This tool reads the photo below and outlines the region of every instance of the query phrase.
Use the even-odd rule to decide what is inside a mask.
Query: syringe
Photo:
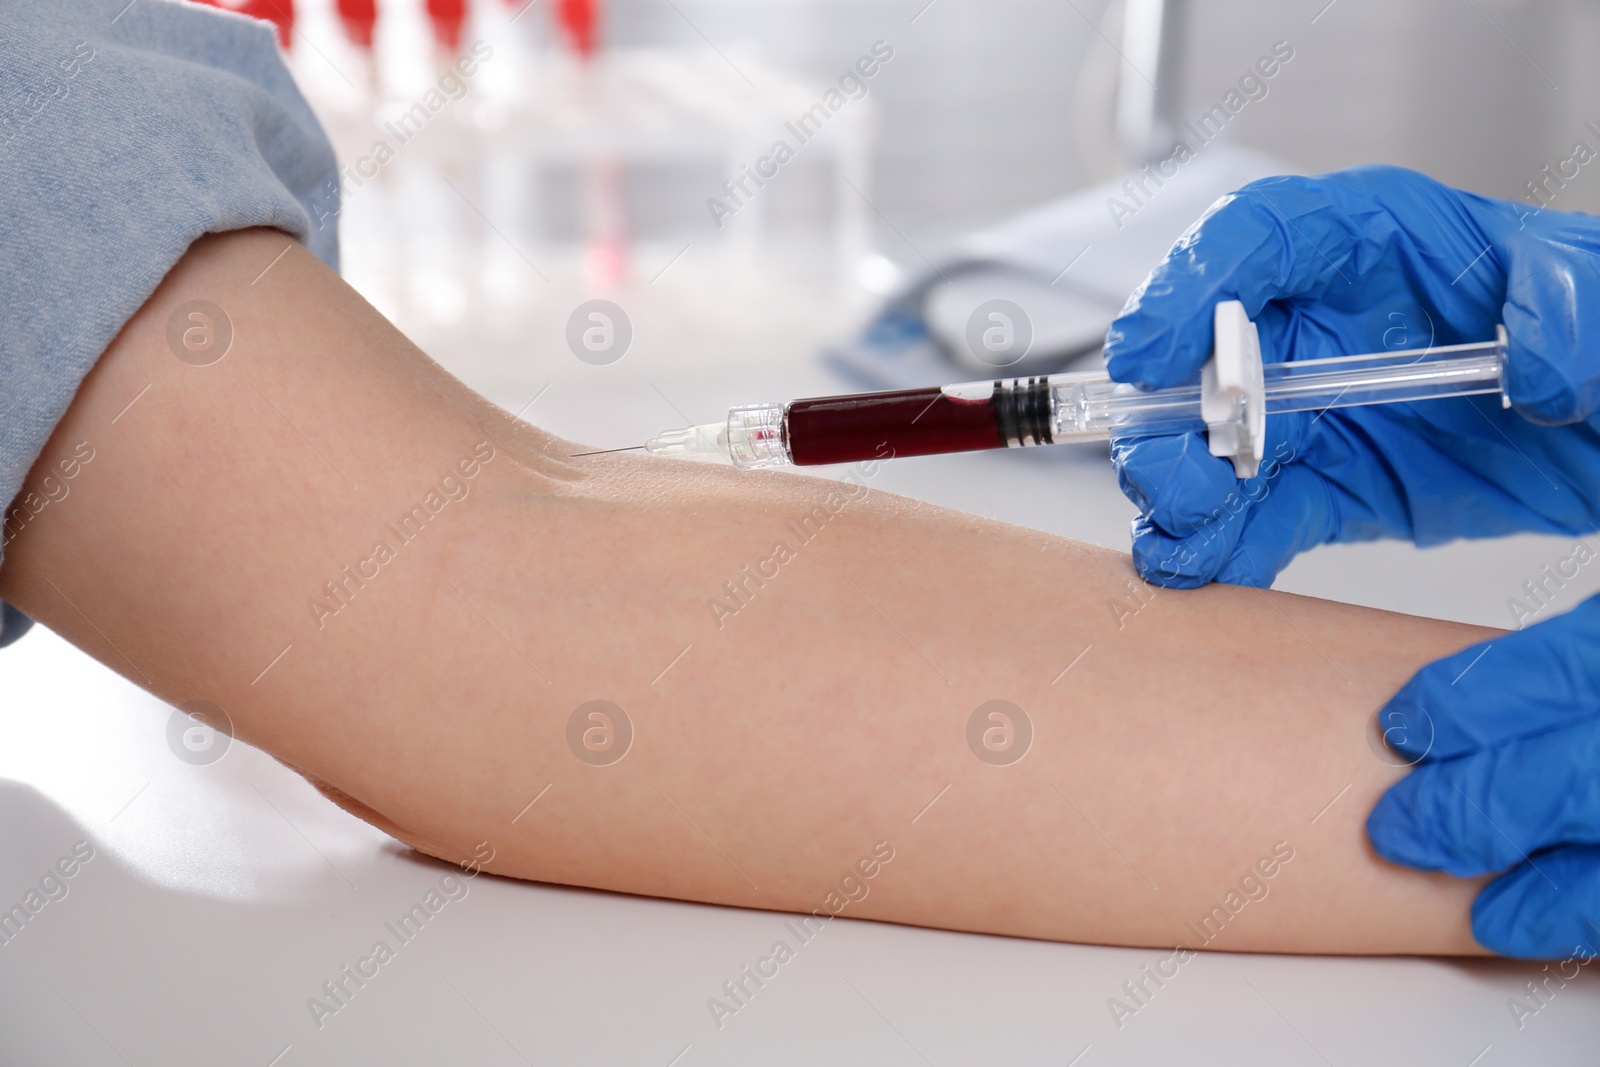
[[[1266,415],[1494,393],[1502,393],[1507,338],[1503,326],[1492,341],[1262,365],[1256,331],[1237,301],[1218,303],[1215,314],[1216,346],[1200,383],[1149,391],[1113,381],[1104,373],[1076,373],[816,398],[732,408],[726,421],[664,432],[649,439],[643,448],[656,455],[724,457],[741,469],[851,462],[881,458],[1020,447],[1125,436],[1207,431],[1211,453],[1232,458],[1238,477],[1254,477],[1262,455]]]

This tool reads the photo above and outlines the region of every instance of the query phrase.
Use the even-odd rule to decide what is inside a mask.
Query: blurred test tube
[[[626,278],[630,263],[626,167],[613,155],[604,152],[583,166],[580,176],[585,246],[582,271],[587,282],[602,289],[614,289]],[[579,91],[590,105],[598,104],[603,87],[594,61],[599,48],[600,0],[557,0],[554,11],[561,41],[579,60]]]

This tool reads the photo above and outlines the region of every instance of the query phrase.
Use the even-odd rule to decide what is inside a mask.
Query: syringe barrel
[[[1268,414],[1434,399],[1503,392],[1506,337],[1502,326],[1495,341],[1394,352],[1381,352],[1320,360],[1270,364],[1264,367],[1266,409]]]
[[[1263,396],[1267,415],[1502,392],[1506,343],[1503,327],[1495,340],[1479,343],[1268,364],[1263,367]],[[1054,404],[1054,441],[1117,436],[1158,435],[1205,430],[1199,384],[1147,391],[1112,381],[1102,373],[1053,375],[1049,380]]]
[[[1201,414],[1201,390],[1199,384],[1146,391],[1129,384],[1113,382],[1105,374],[1055,375],[1050,381],[1054,407],[1053,439],[1058,442],[1128,435],[1163,435],[1206,430],[1206,423]]]

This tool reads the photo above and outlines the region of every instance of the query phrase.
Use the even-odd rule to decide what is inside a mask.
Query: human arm
[[[237,733],[323,785],[349,808],[426,853],[461,862],[489,842],[494,873],[659,896],[811,912],[880,841],[895,853],[842,914],[934,926],[1090,942],[1202,947],[1189,932],[1280,844],[1294,853],[1206,947],[1241,950],[1474,953],[1466,911],[1476,884],[1390,867],[1367,849],[1360,818],[1399,771],[1368,747],[1370,713],[1421,664],[1486,637],[1482,630],[1256,590],[1216,587],[1180,595],[1135,584],[1126,556],[867,490],[794,533],[834,486],[812,479],[630,457],[568,458],[582,448],[516,421],[445,374],[311,256],[271,230],[201,240],[101,358],[40,459],[30,489],[85,440],[95,456],[8,545],[0,594],[163,699],[220,705]],[[221,306],[234,324],[233,349],[210,367],[175,359],[165,333],[171,310],[196,297]],[[582,763],[565,740],[572,710],[595,697],[617,702],[634,724],[632,750],[609,767]],[[980,762],[965,741],[971,712],[992,699],[1014,700],[1033,722],[1032,749],[1009,767]],[[719,626],[707,603],[781,541],[793,551]],[[307,605],[387,538],[393,554],[327,615]],[[463,486],[404,543],[386,530],[449,474]],[[458,463],[493,451],[469,479]]]

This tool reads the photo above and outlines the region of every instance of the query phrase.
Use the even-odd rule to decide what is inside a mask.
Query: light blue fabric
[[[336,230],[312,228],[309,206],[338,190],[334,151],[285,68],[269,25],[208,7],[158,0],[29,0],[0,5],[0,497],[5,543],[28,534],[29,500],[18,495],[23,481],[96,359],[197,237],[259,225],[282,229],[337,270]],[[10,605],[0,605],[0,646],[18,638],[29,622]]]

